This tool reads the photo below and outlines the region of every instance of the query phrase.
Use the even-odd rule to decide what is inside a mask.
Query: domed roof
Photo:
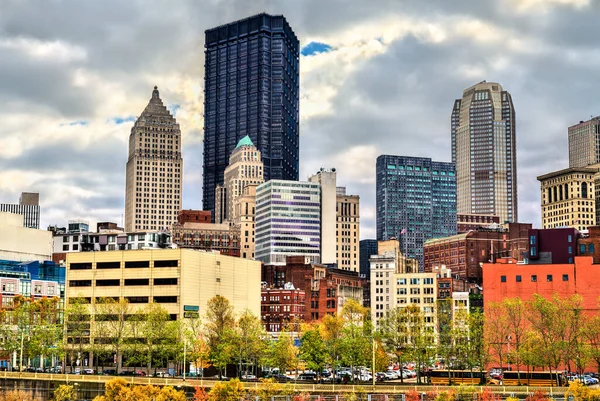
[[[236,149],[239,148],[243,146],[254,146],[253,142],[251,140],[247,134],[246,136],[239,140],[238,145],[237,143]]]

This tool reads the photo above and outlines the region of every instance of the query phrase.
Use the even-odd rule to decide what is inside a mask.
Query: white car
[[[255,380],[257,377],[255,375],[251,374],[245,374],[240,377],[244,380]]]

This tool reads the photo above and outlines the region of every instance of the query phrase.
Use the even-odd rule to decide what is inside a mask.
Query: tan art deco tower
[[[518,222],[517,196],[515,111],[510,93],[504,90],[499,83],[482,81],[464,91],[462,98],[455,101],[451,119],[452,147],[452,162],[456,165],[457,185],[457,214],[497,215],[501,222]]]
[[[125,231],[130,232],[145,230],[167,230],[177,219],[177,212],[181,210],[182,188],[183,160],[181,154],[181,133],[179,125],[164,105],[155,86],[150,101],[131,129],[129,140],[129,153],[126,171],[126,190]]]

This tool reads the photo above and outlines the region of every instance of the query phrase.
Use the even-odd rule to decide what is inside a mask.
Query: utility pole
[[[372,338],[372,385],[375,386],[376,382],[375,360],[375,352],[376,344],[374,336]]]
[[[184,338],[184,345],[183,364],[183,381],[185,381],[186,377],[186,363],[187,345],[187,341],[185,337]]]

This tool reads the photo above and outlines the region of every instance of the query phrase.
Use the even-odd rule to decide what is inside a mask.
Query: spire
[[[157,86],[154,86],[154,89],[152,93],[152,98],[159,98],[159,92]]]
[[[238,145],[237,143],[236,149],[245,146],[254,146],[254,145],[249,136],[247,134],[246,136],[239,140]]]

